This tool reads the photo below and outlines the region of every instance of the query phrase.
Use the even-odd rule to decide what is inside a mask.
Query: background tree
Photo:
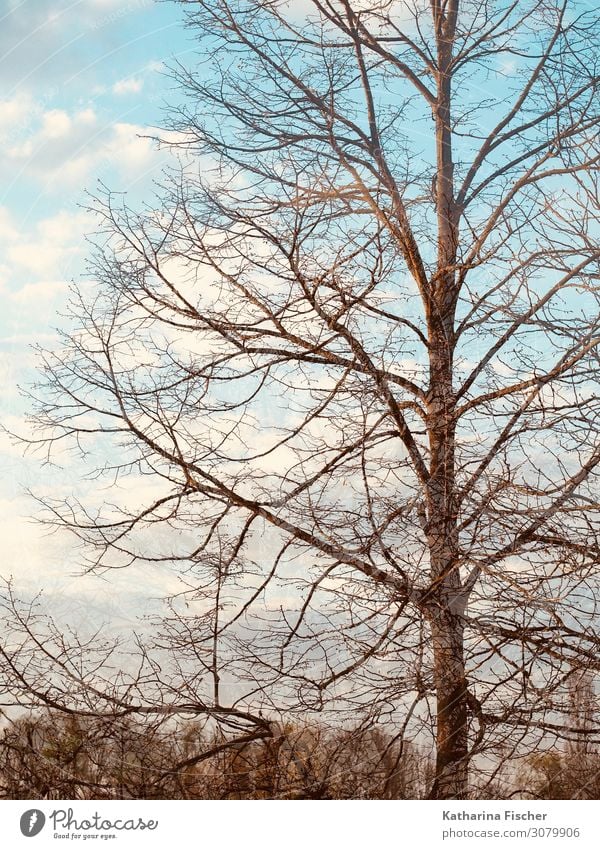
[[[429,793],[435,798],[463,798],[468,792],[468,764],[477,769],[479,793],[494,779],[499,751],[519,754],[558,738],[595,737],[600,729],[570,720],[569,678],[597,665],[599,409],[595,381],[600,340],[598,303],[599,15],[578,0],[507,2],[480,0],[312,0],[299,11],[280,0],[201,0],[183,3],[201,52],[197,66],[173,71],[188,100],[172,110],[167,144],[180,153],[180,165],[166,175],[157,201],[139,213],[110,191],[96,199],[100,236],[91,270],[95,284],[75,292],[64,348],[42,354],[45,371],[33,417],[43,445],[94,454],[100,473],[119,483],[129,474],[138,488],[114,492],[114,505],[46,500],[50,521],[68,527],[93,548],[89,568],[180,566],[185,586],[172,603],[152,651],[174,651],[177,660],[161,699],[187,699],[216,713],[225,709],[272,717],[282,710],[331,711],[341,722],[350,712],[410,740],[435,741],[436,771]]]
[[[52,709],[20,717],[4,727],[0,735],[0,797],[31,799],[168,799],[296,799],[327,798],[398,799],[417,798],[422,794],[430,764],[421,752],[402,746],[378,732],[359,728],[330,731],[318,725],[280,727],[278,737],[232,745],[205,759],[206,751],[216,751],[222,735],[210,736],[199,726],[168,721],[142,721],[137,717],[114,718],[68,715]]]

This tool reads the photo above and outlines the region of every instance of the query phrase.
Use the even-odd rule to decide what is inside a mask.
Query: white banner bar
[[[528,847],[572,847],[576,849],[598,849],[600,803],[596,801],[504,801],[452,803],[417,801],[132,801],[11,801],[0,802],[0,844],[7,849],[24,846],[39,847],[73,844],[118,847],[223,847],[227,849],[322,849],[378,849],[448,847]]]

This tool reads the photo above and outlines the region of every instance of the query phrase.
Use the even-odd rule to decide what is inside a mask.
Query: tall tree
[[[182,4],[199,44],[199,63],[173,70],[187,100],[170,114],[165,142],[179,153],[179,166],[165,175],[158,201],[139,213],[110,191],[96,199],[101,234],[92,268],[96,286],[75,292],[72,326],[58,351],[44,353],[45,376],[33,418],[44,444],[92,453],[108,476],[133,475],[139,488],[116,505],[47,502],[53,520],[95,547],[92,569],[139,563],[182,565],[188,610],[176,598],[157,643],[177,650],[179,692],[193,688],[204,706],[257,711],[335,709],[360,713],[420,742],[430,733],[436,748],[435,798],[463,798],[469,793],[468,764],[494,772],[493,753],[536,748],[553,735],[576,739],[583,731],[569,720],[569,678],[597,665],[599,405],[595,383],[600,341],[598,273],[600,78],[598,71],[599,15],[579,0],[316,0],[300,4],[268,0],[191,0]]]

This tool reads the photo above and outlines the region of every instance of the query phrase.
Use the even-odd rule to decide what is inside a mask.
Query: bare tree
[[[277,737],[236,744],[216,751],[223,739],[219,732],[212,737],[193,724],[147,721],[131,715],[119,718],[93,717],[47,710],[16,718],[0,731],[0,798],[47,799],[103,798],[138,799],[172,798],[179,799],[322,799],[417,798],[422,794],[429,764],[427,757],[409,747],[400,752],[400,747],[379,731],[356,729],[329,731],[320,726],[282,726]],[[208,751],[216,752],[210,759],[200,757]]]
[[[45,376],[34,395],[40,443],[58,453],[67,445],[97,460],[98,474],[116,482],[111,504],[43,499],[55,524],[68,527],[92,548],[88,568],[98,570],[145,562],[149,568],[180,568],[184,585],[156,637],[156,651],[174,651],[178,666],[168,693],[196,689],[196,703],[271,716],[293,709],[358,714],[408,740],[435,741],[436,770],[430,796],[463,799],[468,793],[468,764],[478,771],[478,787],[495,779],[499,754],[533,751],[550,738],[598,737],[600,728],[571,722],[568,681],[584,666],[597,670],[599,405],[595,382],[600,344],[597,240],[600,97],[598,14],[576,0],[312,0],[299,11],[278,0],[198,0],[182,3],[199,44],[198,66],[173,70],[188,100],[172,112],[163,142],[179,154],[179,165],[165,175],[158,201],[136,213],[121,196],[104,191],[93,205],[100,219],[91,285],[75,292],[63,349],[42,353]],[[137,488],[118,489],[128,474]]]
[[[205,653],[200,636],[195,647],[196,667],[181,680],[182,669],[161,669],[162,653],[151,653],[137,633],[127,640],[104,636],[101,628],[91,628],[85,636],[43,612],[39,597],[25,604],[16,598],[10,581],[3,590],[0,608],[3,636],[0,648],[0,711],[4,727],[0,742],[0,770],[5,775],[4,793],[9,796],[68,798],[83,795],[123,798],[129,796],[148,797],[186,797],[180,773],[217,756],[231,746],[240,747],[274,736],[276,726],[266,718],[239,707],[205,701],[199,691]],[[144,750],[152,738],[155,742],[153,755]],[[222,668],[213,666],[216,675]]]

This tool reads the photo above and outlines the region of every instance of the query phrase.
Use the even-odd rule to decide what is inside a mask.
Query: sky
[[[165,162],[165,153],[158,152],[149,137],[163,121],[165,105],[178,96],[166,71],[171,61],[192,62],[195,47],[190,31],[183,27],[181,6],[168,0],[5,0],[0,7],[0,133],[3,155],[0,159],[0,356],[0,424],[21,434],[27,402],[20,396],[18,386],[27,386],[35,375],[34,343],[51,346],[66,303],[69,282],[81,278],[90,249],[85,237],[94,231],[94,219],[84,210],[87,192],[94,192],[99,180],[113,190],[127,192],[132,203],[152,196],[152,186]],[[102,577],[75,578],[81,567],[81,553],[64,534],[51,536],[33,521],[38,510],[26,489],[58,496],[71,494],[81,483],[76,466],[56,470],[42,464],[37,456],[25,456],[6,434],[0,434],[0,577],[14,576],[17,591],[28,597],[43,589],[68,616],[87,621],[95,610],[99,618],[126,626],[148,596],[161,597],[168,588],[169,576],[133,568]],[[304,0],[291,0],[295,14],[307,11]],[[507,66],[498,71],[509,75],[515,69]]]
[[[25,416],[30,404],[22,394],[36,381],[35,343],[52,349],[67,304],[69,284],[82,279],[91,249],[86,237],[94,232],[95,220],[83,207],[100,182],[117,192],[126,192],[132,206],[153,198],[153,180],[159,177],[167,155],[148,138],[164,123],[164,108],[179,96],[167,69],[174,60],[193,64],[195,45],[191,32],[184,27],[181,5],[170,0],[6,0],[0,6],[0,135],[3,155],[0,159],[0,328],[0,425],[12,433],[28,435]],[[82,575],[83,554],[76,541],[63,532],[51,534],[36,519],[41,512],[28,490],[42,496],[67,497],[90,488],[76,459],[61,458],[61,468],[42,464],[43,455],[24,451],[7,433],[0,432],[0,580],[12,578],[17,595],[27,600],[43,591],[42,609],[79,630],[107,622],[111,631],[130,632],[140,613],[159,611],[164,595],[182,589],[174,575],[142,566],[112,571],[108,576]],[[305,0],[290,0],[290,15],[304,15],[311,7]]]
[[[160,125],[164,103],[174,101],[173,83],[165,73],[170,60],[191,58],[194,46],[176,3],[148,0],[5,0],[0,10],[0,131],[3,155],[0,161],[0,373],[3,388],[0,397],[0,422],[9,429],[20,433],[27,402],[20,396],[18,386],[27,386],[36,372],[32,343],[51,344],[66,301],[69,283],[82,275],[89,248],[85,236],[93,232],[94,222],[84,208],[86,192],[94,192],[99,181],[136,199],[150,196],[153,178],[157,178],[165,157],[146,136]],[[35,503],[26,493],[26,489],[67,495],[74,485],[75,471],[67,467],[59,471],[42,465],[37,457],[25,457],[4,433],[0,438],[0,531],[3,540],[0,577],[13,576],[17,592],[28,598],[43,589],[55,612],[75,621],[95,619],[127,624],[142,598],[135,570],[111,575],[111,580],[89,577],[73,579],[79,570],[77,548],[63,535],[50,535],[32,520],[37,511]],[[165,577],[145,575],[144,596],[161,595],[165,588]]]

